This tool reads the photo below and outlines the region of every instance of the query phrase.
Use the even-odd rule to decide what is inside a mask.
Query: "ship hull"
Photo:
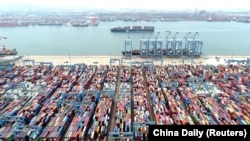
[[[154,30],[118,30],[116,29],[112,30],[111,28],[111,32],[154,32]]]
[[[133,57],[135,54],[135,56],[140,55],[140,51],[134,50],[132,52]],[[125,51],[122,51],[122,54],[125,55]]]
[[[29,24],[8,24],[0,23],[0,27],[18,27],[29,26]]]
[[[0,53],[0,56],[10,56],[17,55],[17,51],[16,53]]]
[[[62,26],[64,24],[50,24],[42,23],[37,24],[40,26]]]
[[[109,30],[112,32],[154,32],[154,27],[152,26],[128,26],[124,27],[115,27]]]
[[[89,25],[71,25],[74,27],[87,27]]]

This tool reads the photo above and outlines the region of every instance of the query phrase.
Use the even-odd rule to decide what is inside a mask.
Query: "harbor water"
[[[167,34],[166,31],[171,31],[173,36],[175,32],[179,32],[178,37],[185,41],[183,37],[189,32],[196,33],[194,32],[199,32],[200,38],[204,41],[203,50],[203,54],[208,55],[250,55],[250,25],[246,23],[230,22],[217,22],[195,21],[162,22],[148,22],[144,21],[133,22],[115,21],[113,22],[102,22],[97,26],[80,27],[60,26],[39,26],[17,27],[0,27],[0,35],[9,38],[6,40],[1,40],[0,46],[4,45],[9,48],[16,48],[19,55],[93,55],[121,55],[121,51],[124,50],[124,39],[128,38],[128,33],[116,33],[110,32],[111,28],[119,26],[147,25],[151,25],[155,27],[155,31],[153,34],[145,33],[131,33],[130,35],[132,39],[133,49],[139,49],[139,40],[144,35],[145,37],[154,36],[159,33],[161,38],[165,40]]]

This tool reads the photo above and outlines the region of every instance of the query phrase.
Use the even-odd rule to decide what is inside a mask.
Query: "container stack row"
[[[89,90],[93,91],[97,91],[102,89],[104,81],[106,77],[108,69],[109,66],[105,65],[100,65],[97,69],[96,73],[91,83]]]
[[[99,97],[99,92],[93,91],[85,91],[89,89],[86,87],[84,91],[81,91],[84,89],[81,89],[75,90],[82,93],[75,93],[74,89],[73,92],[71,91],[68,93],[63,93],[60,98],[60,101],[56,104],[60,107],[64,105],[69,104],[74,107],[73,108],[73,115],[72,120],[67,129],[64,136],[64,140],[84,140],[90,124],[95,108],[95,104],[97,101]],[[91,69],[86,72],[84,72],[81,74],[80,79],[81,80],[76,82],[85,83],[81,81],[83,80],[84,82],[84,79],[90,83],[91,83],[91,77],[94,77]],[[87,73],[92,74],[88,76],[90,77],[85,77]]]
[[[119,90],[116,107],[115,114],[115,123],[113,131],[113,133],[118,135],[123,134],[123,136],[119,136],[121,140],[122,139],[130,141],[133,137],[132,130],[132,118],[131,95],[131,83],[129,83],[121,82],[120,85]],[[109,135],[111,135],[110,133]]]
[[[59,110],[58,108],[58,113],[53,117],[51,119],[47,126],[45,127],[43,131],[40,135],[40,139],[44,140],[49,138],[53,140],[59,140],[63,139],[65,133],[68,127],[71,122],[72,118],[74,114],[73,110],[73,106],[69,104],[64,104]]]
[[[54,75],[62,75],[62,77],[61,78],[51,79],[55,82],[52,86],[58,87],[57,88],[51,97],[44,102],[42,108],[40,112],[36,117],[32,119],[31,125],[39,125],[39,127],[45,127],[42,132],[40,136],[40,138],[45,140],[48,138],[61,139],[67,128],[73,115],[69,115],[68,119],[63,119],[67,121],[68,122],[62,122],[62,123],[56,121],[59,121],[65,116],[62,113],[60,116],[60,111],[65,110],[61,107],[58,107],[58,103],[61,101],[65,100],[66,101],[72,98],[71,95],[69,97],[65,97],[65,96],[77,82],[78,78],[82,75],[83,69],[79,69],[78,67],[75,68],[71,66],[57,66],[53,72]],[[64,127],[64,129],[58,129],[61,128],[60,125]],[[68,105],[63,105],[64,107],[68,106],[69,107]],[[56,125],[52,123],[57,122]]]
[[[176,90],[172,91],[167,90],[165,89],[164,91],[169,102],[168,103],[170,107],[170,110],[172,114],[172,118],[174,119],[175,124],[180,125],[193,125],[194,123],[191,117],[187,111],[186,111],[183,103],[180,99],[180,97],[177,92]]]
[[[186,87],[187,88],[178,88],[178,90],[181,100],[184,104],[194,123],[194,124],[199,125],[215,125],[216,123],[213,119],[210,112],[205,108],[199,98],[203,96],[194,92],[192,92],[190,88]]]
[[[56,99],[59,98],[60,94],[61,93],[56,92],[55,93],[56,89],[54,86],[53,88],[42,91],[37,95],[35,99],[41,101],[41,108],[37,115],[34,116],[30,121],[28,126],[32,127],[37,126],[39,129],[40,127],[42,128],[46,126],[50,120],[57,112],[58,111],[56,107]]]
[[[144,82],[143,73],[141,66],[140,66],[134,65],[136,66],[132,66],[132,76],[133,94],[133,100],[134,98],[133,105],[134,105],[133,110],[134,113],[133,118],[134,116],[133,123],[133,130],[135,138],[139,139],[146,138],[146,137],[148,133],[148,126],[146,126],[146,123],[150,122],[153,120],[150,118],[150,114],[149,109],[150,103],[148,102],[146,90]]]
[[[97,68],[96,67],[92,65],[87,65],[89,66],[85,66],[81,69],[83,69],[83,72],[79,78],[76,84],[77,85],[74,85],[71,91],[71,92],[76,93],[82,93],[87,90],[88,90],[91,84],[91,82],[95,74]]]
[[[0,128],[0,139],[3,140],[14,140],[15,138],[14,139],[13,133],[14,129],[20,124],[18,122],[14,122],[14,124],[12,121],[8,122],[7,122],[3,124],[2,122],[0,123],[4,126]]]
[[[85,84],[82,82],[88,81],[86,80],[91,79],[92,75],[91,76],[91,72],[93,73],[91,69],[88,69],[88,66],[84,65],[75,65],[74,70],[76,71],[74,71],[76,74],[76,78],[74,79],[74,83],[71,84],[71,88],[72,87],[70,91],[68,92],[78,93],[82,93],[84,90],[83,84]],[[90,73],[90,75],[89,76],[86,74]]]
[[[58,134],[57,136],[52,134],[55,133],[59,125],[60,124],[55,125],[57,118],[61,121],[62,120],[58,118],[63,118],[63,115],[59,113],[60,108],[57,107],[59,98],[60,98],[61,94],[60,90],[57,89],[53,95],[47,100],[43,103],[43,106],[40,112],[37,116],[33,118],[30,124],[31,125],[38,125],[44,127],[42,132],[39,137],[40,139],[45,140],[48,138],[52,137],[55,139],[59,139],[62,137]],[[61,130],[60,133],[61,135]]]
[[[30,140],[36,140],[39,136],[42,130],[42,128],[38,126],[31,126],[19,125],[21,126],[17,126],[13,131],[13,133],[15,140],[21,140],[25,139]]]
[[[145,75],[147,80],[147,86],[149,90],[149,92],[151,99],[153,109],[155,118],[156,120],[156,124],[163,125],[170,125],[174,124],[173,120],[170,115],[170,112],[166,105],[166,101],[163,93],[160,87],[160,85],[157,76],[156,72],[156,68],[151,66],[148,66],[144,68]]]
[[[130,71],[132,71],[129,69],[132,69],[128,66],[122,66],[122,69],[120,77],[120,82],[125,82],[129,83],[131,79],[131,75]]]
[[[107,74],[106,78],[104,82],[103,90],[106,91],[115,91],[116,85],[118,74],[118,68],[120,67],[116,66],[111,66],[108,71]]]
[[[17,117],[18,116],[24,117],[25,122],[28,123],[29,123],[32,118],[39,113],[39,112],[41,108],[41,103],[37,102],[39,101],[34,99],[34,101],[32,97],[30,100],[26,102],[22,109],[17,113]]]
[[[107,78],[106,76],[110,66],[102,65],[97,69],[97,71],[93,79],[93,82],[91,83],[89,91],[95,91],[97,95],[97,105],[95,109],[95,111],[93,115],[92,122],[88,131],[87,138],[87,139],[94,140],[107,140],[108,130],[109,122],[113,100],[114,91],[109,91],[109,93],[103,92],[105,91],[99,91],[102,90],[103,84]]]
[[[116,132],[132,132],[131,123],[131,117],[132,119],[131,110],[131,83],[127,82],[124,82],[124,80],[120,79],[120,84],[119,89],[116,106],[115,115],[115,126],[113,131]],[[131,76],[131,71],[129,71],[128,72],[127,67],[122,67],[122,71],[124,75],[129,76]]]
[[[68,92],[70,91],[72,87],[71,84],[72,86],[72,81],[76,81],[75,80],[76,75],[70,66],[68,67],[59,66],[60,70],[58,74],[58,76],[60,76],[57,81],[58,81],[59,84],[58,85],[59,88],[62,89],[64,90],[62,91]]]
[[[160,75],[161,85],[163,91],[167,102],[167,106],[169,107],[171,116],[173,120],[174,124],[181,125],[193,125],[194,123],[181,98],[179,94],[178,89],[179,87],[183,88],[187,87],[187,78],[193,76],[192,71],[197,72],[187,66],[182,66],[184,65],[177,66],[169,65],[165,67],[161,67],[161,66],[157,68],[157,73]]]
[[[84,104],[89,103],[97,103],[100,97],[100,92],[98,91],[88,91],[83,93],[83,97],[82,101]]]
[[[107,93],[102,91],[100,97],[99,101],[96,107],[93,118],[92,119],[92,123],[88,131],[87,140],[91,140],[95,141],[98,140],[102,140],[107,141],[108,135],[108,127],[110,122],[113,122],[108,119],[110,119],[111,111],[114,95],[114,93],[107,92]]]
[[[115,107],[114,121],[114,125],[111,133],[109,133],[109,140],[115,140],[116,138],[122,140],[130,140],[133,138],[132,129],[132,109],[131,100],[132,102],[131,93],[131,83],[129,82],[130,78],[129,80],[124,80],[125,76],[131,76],[131,72],[129,68],[124,66],[121,69],[122,75],[120,78],[120,80],[118,94]]]
[[[65,132],[64,140],[72,141],[83,140],[84,140],[88,130],[94,111],[95,107],[95,103],[92,103],[84,104],[81,102],[77,102],[75,103],[74,104],[74,108],[73,106],[74,112],[74,116],[71,123],[70,124],[66,133]]]

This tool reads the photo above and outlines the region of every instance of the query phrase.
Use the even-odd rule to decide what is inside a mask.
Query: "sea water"
[[[184,36],[189,32],[194,33],[199,31],[199,35],[203,42],[203,54],[208,55],[250,55],[250,24],[246,23],[232,22],[217,22],[195,21],[162,22],[161,21],[155,22],[149,22],[143,21],[133,22],[116,21],[112,22],[100,22],[98,26],[79,27],[63,26],[40,26],[16,27],[0,27],[0,35],[9,38],[6,40],[0,40],[0,46],[4,45],[8,48],[16,48],[20,56],[21,55],[98,55],[120,55],[124,48],[124,40],[129,36],[131,36],[133,49],[140,49],[139,42],[141,37],[154,37],[157,35],[163,39],[165,48],[165,40],[167,35],[167,31],[171,31],[171,37],[177,32],[180,34],[176,37],[183,40],[183,47],[185,42]],[[150,25],[155,27],[155,33],[117,33],[109,32],[111,28],[119,26],[133,26],[136,25]]]

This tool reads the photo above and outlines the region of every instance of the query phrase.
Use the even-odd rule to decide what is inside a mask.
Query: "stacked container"
[[[9,103],[8,104],[8,105],[5,104],[1,106],[4,106],[0,108],[2,109],[2,111],[1,109],[0,114],[8,115],[9,116],[13,116],[17,114],[22,107],[23,104],[25,103],[26,99],[19,99],[21,100],[16,100]]]
[[[50,121],[43,131],[40,135],[40,138],[43,139],[47,139],[49,138],[53,140],[61,140],[64,136],[65,132],[67,129],[72,119],[73,115],[73,106],[69,104],[65,104],[60,108],[58,113],[54,116],[56,117],[52,117]]]
[[[40,106],[41,102],[40,104],[37,100],[33,100],[33,101],[26,103],[24,107],[17,113],[17,116],[22,116],[24,117],[26,122],[29,123],[30,121],[33,117],[34,116],[39,113],[39,112],[41,108],[41,104]]]
[[[82,66],[79,68],[76,67],[77,73],[77,78],[78,78],[75,84],[76,85],[72,85],[72,88],[70,92],[82,94],[84,92],[89,88],[90,84],[95,73],[95,69],[93,67],[89,66]],[[86,83],[87,82],[89,83]]]
[[[196,94],[192,92],[190,88],[179,88],[178,90],[181,100],[184,104],[185,105],[188,112],[192,118],[192,119],[194,122],[194,124],[201,125],[213,125],[217,124],[213,119],[212,117],[205,107],[204,107],[202,103],[199,99]],[[199,92],[198,97],[200,94]]]
[[[15,139],[14,134],[14,129],[20,124],[17,122],[13,122],[15,123],[7,122],[9,123],[5,123],[3,127],[0,128],[0,139],[3,140],[13,140]]]
[[[114,91],[116,86],[118,71],[118,66],[111,66],[108,71],[107,74],[106,78],[104,82],[103,90],[106,91]]]
[[[95,105],[94,103],[83,104],[80,102],[76,102],[74,105],[74,113],[75,115],[72,120],[64,137],[64,141],[65,140],[71,141],[84,140],[90,124],[91,123],[91,119],[93,115],[94,111]]]
[[[96,91],[89,91],[84,93],[83,94],[83,100],[82,100],[84,104],[87,103],[93,103],[91,102],[95,103],[99,100],[100,94],[100,92]]]
[[[15,140],[38,140],[39,138],[39,136],[42,130],[42,128],[38,126],[30,126],[20,125],[22,126],[17,126],[13,131],[13,133]]]
[[[118,133],[123,133],[125,132],[130,133],[128,132],[132,133],[131,122],[131,94],[130,83],[121,83],[120,86],[119,93],[117,101],[115,117],[115,126],[113,130],[113,132]]]
[[[182,80],[183,82],[186,74],[190,75],[191,72],[187,73],[184,73],[185,69],[184,70],[183,66],[178,66],[180,67],[174,66],[169,65],[164,68],[159,68],[157,69],[157,73],[160,73],[161,77],[162,84],[161,84],[165,97],[168,106],[170,111],[171,116],[174,122],[174,124],[181,125],[192,125],[194,124],[191,117],[190,116],[186,110],[184,105],[180,98],[179,93],[178,95],[177,87],[179,87],[179,84],[182,85]],[[173,81],[176,82],[178,83],[173,83]]]
[[[113,97],[114,93],[105,93],[105,94],[102,92],[98,103],[96,107],[92,121],[92,125],[91,125],[89,130],[88,131],[87,140],[94,140],[92,141],[100,140],[104,140],[106,141],[107,137],[109,122],[111,112]]]
[[[100,90],[101,90],[104,82],[104,80],[106,76],[108,70],[108,66],[104,65],[100,65],[102,66],[99,66],[95,75],[91,83],[89,90],[93,91]]]
[[[82,93],[87,90],[90,86],[91,82],[96,70],[96,67],[94,67],[91,65],[85,67],[84,66],[83,71],[77,82],[76,86],[75,84],[74,86],[71,91],[71,92],[78,93]]]
[[[133,125],[135,138],[142,138],[147,136],[148,132],[147,127],[145,123],[150,122],[153,120],[150,118],[149,107],[149,103],[147,97],[147,95],[144,83],[143,74],[141,67],[142,66],[133,66],[132,69],[132,82],[133,86],[134,110],[133,108],[134,116],[134,121]]]
[[[166,102],[163,93],[160,88],[158,78],[157,80],[156,68],[154,67],[147,66],[144,70],[147,81],[149,92],[151,99],[152,104],[155,118],[156,120],[156,124],[163,125],[170,125],[174,124],[173,121],[173,119],[171,118],[169,109],[166,106]]]
[[[130,70],[131,72],[130,67],[126,66],[122,66],[122,70],[120,78],[121,83],[122,82],[128,82],[126,83],[130,82],[131,75]]]

